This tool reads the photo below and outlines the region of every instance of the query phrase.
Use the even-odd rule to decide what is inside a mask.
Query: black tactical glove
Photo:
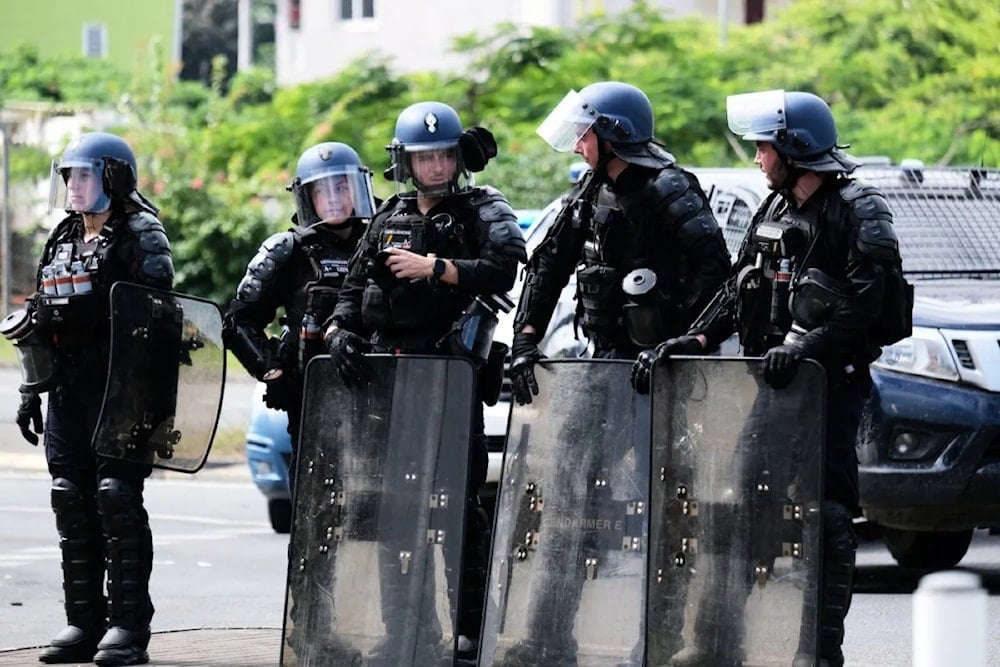
[[[642,351],[633,365],[630,379],[633,389],[640,394],[648,394],[650,390],[650,383],[651,371],[657,360],[664,359],[678,355],[702,355],[705,350],[701,342],[696,336],[685,335],[676,338],[672,338],[658,345],[655,349]]]
[[[783,389],[791,383],[797,371],[798,362],[803,356],[802,350],[799,346],[783,344],[768,350],[763,357],[762,365],[765,382],[775,389]]]
[[[266,389],[263,399],[266,406],[272,409],[287,411],[299,399],[300,388],[298,379],[291,373],[284,371],[279,377],[269,380],[265,380]]]
[[[22,436],[31,444],[37,446],[39,439],[37,434],[43,433],[43,426],[41,410],[41,398],[35,391],[21,389],[21,401],[16,416],[16,423],[20,429]],[[33,425],[33,431],[28,427]]]
[[[545,358],[538,349],[536,337],[534,333],[519,332],[514,335],[511,351],[512,362],[509,370],[512,386],[512,393],[518,404],[523,405],[532,403],[532,397],[538,394],[539,390],[533,367],[537,361]]]
[[[370,343],[358,335],[337,326],[329,331],[325,339],[330,355],[339,375],[346,385],[353,386],[367,383],[370,378],[371,368],[363,355],[371,349]]]
[[[459,138],[459,147],[461,151],[464,165],[470,172],[478,172],[483,170],[490,159],[497,156],[497,144],[493,135],[490,131],[482,127],[476,126],[462,132]]]

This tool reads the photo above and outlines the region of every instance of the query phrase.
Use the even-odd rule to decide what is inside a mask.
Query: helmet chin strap
[[[806,171],[792,163],[787,156],[782,153],[778,152],[778,156],[785,171],[785,176],[779,189],[788,195],[792,195],[795,186],[800,178]]]
[[[608,173],[607,166],[614,155],[613,150],[609,143],[607,150],[605,150],[604,141],[598,139],[598,148],[599,158],[594,170],[595,174],[605,182],[611,183],[611,179]]]

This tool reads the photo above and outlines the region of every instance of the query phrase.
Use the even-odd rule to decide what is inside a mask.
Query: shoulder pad
[[[128,226],[134,233],[139,234],[146,231],[154,230],[163,232],[164,228],[161,221],[154,215],[146,211],[138,211],[128,216]]]
[[[881,191],[872,185],[858,181],[852,180],[841,188],[840,193],[844,202],[851,204],[855,216],[862,220],[874,218],[891,220],[892,216],[888,203]]]
[[[489,224],[505,220],[513,220],[516,224],[517,216],[513,209],[504,196],[495,190],[497,196],[472,201],[478,213],[478,217],[483,221]]]
[[[870,184],[852,179],[840,189],[840,195],[844,202],[850,205],[851,212],[858,225],[857,247],[861,252],[881,261],[895,261],[899,256],[898,239],[892,224],[892,212],[882,192]]]
[[[236,290],[236,300],[248,303],[253,303],[260,299],[266,285],[273,281],[277,268],[287,262],[291,256],[294,245],[294,231],[285,231],[273,235],[264,241],[256,254],[249,263],[245,274]]]
[[[284,263],[291,255],[294,245],[294,234],[291,230],[274,234],[263,242],[258,252],[258,256],[263,253],[275,262],[280,263]]]
[[[485,203],[493,201],[502,201],[507,203],[507,199],[500,190],[488,185],[475,187],[470,193],[469,200],[474,207],[478,207]]]
[[[654,197],[658,199],[671,199],[682,195],[691,189],[691,184],[686,174],[678,168],[668,167],[659,171],[654,178],[650,179],[642,190],[645,197]]]
[[[155,282],[169,285],[173,282],[174,272],[171,256],[165,253],[163,254],[149,254],[144,257],[141,263],[141,268],[145,276]]]

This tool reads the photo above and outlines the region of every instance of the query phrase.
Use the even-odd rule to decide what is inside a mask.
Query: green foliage
[[[853,154],[920,158],[931,163],[1000,163],[1000,61],[995,36],[1000,33],[1000,5],[984,0],[798,0],[765,23],[747,27],[730,27],[723,46],[714,21],[678,20],[640,1],[622,15],[594,15],[570,30],[499,25],[493,32],[457,38],[453,48],[468,55],[468,65],[458,72],[396,75],[386,57],[373,51],[328,79],[281,89],[265,69],[253,69],[229,79],[232,58],[214,56],[209,72],[191,77],[210,80],[210,86],[175,80],[157,45],[151,50],[148,74],[131,82],[92,61],[42,61],[26,46],[0,58],[0,95],[10,99],[69,99],[102,103],[113,100],[135,120],[127,135],[140,158],[141,186],[161,208],[173,243],[179,289],[227,302],[257,247],[269,234],[285,227],[293,203],[285,190],[302,150],[324,140],[352,144],[375,173],[375,194],[386,198],[394,189],[380,174],[389,163],[384,147],[392,139],[396,114],[410,103],[431,98],[454,105],[466,124],[487,126],[497,137],[500,153],[476,179],[502,189],[516,208],[541,207],[567,188],[567,168],[577,156],[553,152],[534,131],[565,92],[607,78],[627,81],[644,89],[654,105],[657,135],[682,164],[708,166],[747,165],[750,146],[727,131],[725,96],[772,87],[813,91],[832,103],[841,141],[853,143]],[[184,4],[188,13],[198,11],[206,31],[235,3],[230,0]],[[219,51],[205,47],[203,61]]]
[[[116,70],[105,61],[76,56],[65,56],[43,59],[39,56],[37,47],[30,44],[21,44],[0,55],[0,101],[7,99],[23,101],[48,101],[60,103],[88,102],[103,103],[116,99],[127,86],[129,77],[126,73]]]
[[[24,145],[11,145],[9,164],[9,172],[11,181],[37,181],[45,179],[50,174],[52,158],[46,151],[36,147]]]

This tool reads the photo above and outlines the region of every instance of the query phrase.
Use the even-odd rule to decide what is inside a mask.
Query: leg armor
[[[151,534],[141,492],[129,483],[117,478],[105,478],[100,481],[98,492],[98,505],[101,513],[106,541],[106,555],[109,629],[99,644],[95,662],[100,665],[120,665],[141,664],[148,661],[147,647],[150,635],[149,623],[154,611],[148,590],[153,555]]]
[[[73,482],[60,477],[53,480],[51,494],[51,504],[56,517],[56,525],[60,540],[67,625],[40,654],[39,661],[46,663],[63,663],[90,662],[97,650],[97,644],[105,630],[105,599],[102,591],[104,575],[103,550],[99,515],[93,498],[85,496]]]
[[[851,514],[846,507],[834,501],[824,501],[822,505],[823,521],[823,532],[822,536],[823,552],[820,587],[819,648],[820,657],[835,667],[843,665],[844,660],[841,648],[844,637],[844,620],[851,604],[857,539],[853,531]]]

